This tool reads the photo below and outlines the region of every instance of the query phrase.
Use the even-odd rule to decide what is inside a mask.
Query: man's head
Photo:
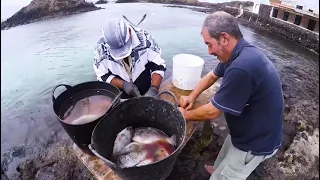
[[[233,50],[239,39],[243,37],[236,20],[233,16],[225,12],[221,11],[217,11],[206,18],[203,24],[202,31],[201,33],[205,42],[207,45],[209,54],[216,56],[220,61],[224,63],[228,63],[230,59]]]
[[[122,59],[130,55],[132,50],[131,30],[127,24],[121,19],[111,19],[104,24],[102,28],[102,35],[106,42],[106,46],[109,48],[111,56],[116,60]]]

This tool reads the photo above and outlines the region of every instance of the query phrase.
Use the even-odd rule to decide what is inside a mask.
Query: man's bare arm
[[[158,88],[160,87],[162,80],[163,79],[162,76],[156,73],[152,74],[152,86],[154,86]]]
[[[210,72],[206,75],[206,76],[202,78],[196,87],[191,93],[189,96],[191,96],[194,101],[203,91],[207,89],[216,82],[219,78],[220,77],[216,76],[212,71]]]
[[[123,89],[123,85],[124,81],[121,79],[114,77],[111,81],[110,83],[115,86],[121,89]]]
[[[193,110],[185,111],[184,112],[184,116],[186,120],[201,121],[213,120],[218,118],[223,112],[215,107],[210,101],[209,103],[198,108]]]

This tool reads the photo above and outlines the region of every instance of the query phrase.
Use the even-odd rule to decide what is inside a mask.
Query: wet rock
[[[284,162],[280,164],[281,170],[286,174],[292,174],[293,176],[297,176],[302,173],[308,173],[308,175],[313,175],[316,173],[320,173],[315,171],[311,172],[309,171],[319,158],[319,137],[317,137],[317,134],[319,134],[319,129],[315,129],[314,131],[314,135],[310,136],[310,134],[305,131],[300,133],[299,132],[300,136],[297,136],[292,143],[289,148],[284,154]],[[301,138],[298,137],[303,137]]]
[[[1,180],[9,180],[9,179],[6,175],[1,173]]]
[[[293,157],[290,153],[290,156],[289,154],[286,162],[290,164],[293,162]]]
[[[201,153],[201,157],[195,156],[195,155],[193,150],[198,143],[202,136],[201,132],[196,132],[191,138],[190,140],[179,155],[172,171],[167,180],[181,180],[185,179],[192,180],[208,180],[210,176],[204,168],[204,164],[213,164],[216,157],[221,147],[225,137],[220,137],[214,134],[212,136],[212,141],[206,147],[202,147]]]
[[[300,79],[296,78],[294,79],[298,82],[302,81]]]
[[[282,83],[282,89],[286,88],[288,86],[284,83]]]
[[[94,4],[107,4],[108,2],[109,1],[103,0],[99,0]]]
[[[35,175],[37,171],[36,163],[32,160],[27,160],[21,164],[17,167],[17,171],[21,173],[20,176],[21,179],[26,179],[24,180],[30,179],[34,179],[35,177]]]
[[[295,139],[299,141],[302,137],[301,134],[302,133],[298,133],[295,138]],[[292,151],[294,151],[293,149]]]
[[[285,99],[291,98],[290,97],[290,95],[284,93],[283,95]]]
[[[92,178],[90,172],[81,164],[76,156],[73,152],[71,147],[66,144],[61,143],[57,143],[47,147],[47,151],[41,153],[32,158],[29,159],[20,164],[17,168],[17,171],[20,172],[19,178],[23,180],[28,180],[32,179],[39,180],[55,180],[57,179],[62,180],[79,179],[88,180]]]
[[[298,123],[298,130],[301,131],[305,131],[307,129],[307,125],[306,122],[302,121],[301,121],[299,122]]]
[[[289,113],[291,108],[290,107],[288,104],[285,104],[285,108],[284,111],[285,113]]]
[[[302,132],[301,135],[301,137],[307,141],[308,141],[308,137],[306,133],[307,132]]]
[[[23,147],[17,147],[13,148],[12,152],[12,156],[15,157],[20,157],[20,158],[25,156],[25,148]]]

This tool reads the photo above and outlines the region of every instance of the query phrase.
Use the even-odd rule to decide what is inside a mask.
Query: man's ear
[[[224,32],[223,31],[220,35],[220,43],[223,45],[227,46],[229,44],[231,37],[228,33]]]

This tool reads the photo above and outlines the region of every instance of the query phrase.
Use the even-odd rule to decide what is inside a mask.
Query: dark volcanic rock
[[[117,0],[116,3],[127,3],[140,2],[138,0]]]
[[[97,7],[92,3],[85,2],[85,0],[33,0],[28,6],[24,7],[7,20],[1,23],[1,30],[7,29],[12,27],[46,19],[54,17],[74,14],[84,12],[101,9],[100,7]]]
[[[94,4],[107,4],[109,2],[106,0],[99,0]]]
[[[148,0],[149,3],[156,3],[171,4],[189,5],[195,6],[199,6],[201,3],[197,0]]]
[[[44,151],[18,165],[16,169],[19,173],[19,179],[24,180],[57,180],[55,179],[64,180],[69,180],[73,179],[82,180],[89,180],[94,179],[90,173],[81,162],[80,162],[70,146],[70,144],[65,142],[60,142],[47,147],[51,150]]]

